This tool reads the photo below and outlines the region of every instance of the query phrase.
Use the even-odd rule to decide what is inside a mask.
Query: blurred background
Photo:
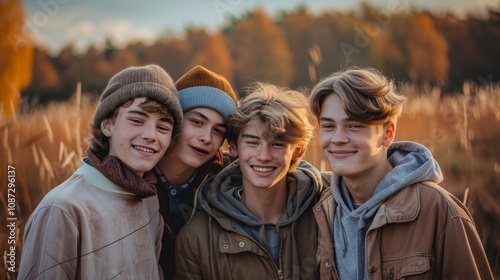
[[[317,81],[330,73],[353,66],[377,68],[396,81],[399,89],[409,99],[399,123],[397,140],[417,141],[430,148],[446,176],[442,186],[463,201],[472,213],[495,275],[500,279],[500,88],[500,0],[440,0],[405,1],[399,0],[344,1],[321,0],[311,1],[291,0],[287,1],[199,0],[172,1],[160,0],[127,1],[69,0],[0,0],[0,202],[4,211],[0,212],[0,252],[3,258],[0,268],[0,279],[15,279],[16,274],[9,271],[10,240],[14,243],[17,270],[21,256],[23,231],[25,222],[44,194],[67,178],[79,165],[87,147],[85,140],[97,99],[112,75],[127,67],[155,63],[166,69],[175,80],[195,65],[199,64],[223,75],[231,82],[240,98],[245,96],[245,90],[252,81],[265,81],[307,93]],[[328,166],[317,143],[312,141],[305,158],[321,170],[328,170]],[[15,170],[15,199],[9,200],[7,180],[13,177],[7,170]],[[9,217],[16,217],[14,234],[7,226]]]

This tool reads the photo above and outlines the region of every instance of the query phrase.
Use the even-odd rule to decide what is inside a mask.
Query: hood
[[[197,200],[198,205],[210,215],[221,222],[215,210],[222,212],[225,216],[247,225],[252,226],[260,226],[266,223],[255,216],[240,200],[238,192],[242,189],[242,176],[239,163],[239,160],[235,160],[215,176],[207,180],[205,184],[201,187]],[[305,161],[302,161],[297,168],[287,174],[287,182],[290,191],[289,193],[287,210],[279,220],[277,225],[284,225],[292,222],[298,218],[301,214],[312,206],[323,187],[321,175],[317,169]]]
[[[405,187],[419,182],[428,181],[439,183],[443,180],[441,169],[429,150],[424,146],[415,142],[405,141],[399,141],[392,144],[388,150],[388,160],[393,168],[379,183],[374,192],[373,196],[364,204],[352,212],[350,211],[351,207],[347,206],[352,202],[345,200],[351,200],[347,194],[347,187],[343,184],[338,176],[333,173],[332,184],[332,190],[335,198],[344,211],[351,212],[349,215],[359,216],[359,215],[371,217],[385,199]],[[352,217],[358,220],[359,217]]]

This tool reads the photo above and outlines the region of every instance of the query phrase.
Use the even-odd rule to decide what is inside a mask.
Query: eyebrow
[[[149,118],[149,115],[146,113],[142,111],[136,110],[130,110],[125,113],[130,114],[137,114],[142,116],[145,117]]]
[[[321,117],[320,116],[319,121],[336,122],[334,119],[326,117]],[[340,121],[355,121],[355,120],[349,117],[345,118]]]
[[[143,111],[137,110],[130,110],[125,113],[130,114],[135,114],[148,118],[150,118],[150,115],[147,113]],[[159,121],[166,122],[172,124],[173,124],[173,120],[171,118],[163,117],[159,119],[161,120]]]
[[[246,138],[257,139],[257,140],[261,138],[257,136],[252,134],[242,134],[242,138]]]

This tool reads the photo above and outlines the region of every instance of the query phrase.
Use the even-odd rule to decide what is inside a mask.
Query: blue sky
[[[319,13],[325,10],[347,10],[355,8],[361,1],[329,0],[282,0],[268,1],[246,0],[142,0],[138,1],[120,0],[23,0],[27,15],[26,27],[30,34],[34,35],[37,43],[44,46],[53,53],[57,53],[61,47],[72,41],[79,50],[84,50],[90,45],[102,45],[104,36],[110,36],[119,44],[125,44],[132,39],[140,39],[148,43],[153,41],[161,33],[168,29],[176,35],[182,35],[186,26],[191,25],[200,26],[210,31],[214,31],[226,22],[230,16],[239,16],[257,6],[263,7],[272,15],[279,11],[292,9],[304,2],[311,12]],[[399,6],[405,8],[412,7],[423,8],[433,11],[452,11],[459,14],[470,12],[484,12],[487,7],[500,7],[500,0],[409,0],[366,0],[382,8]]]

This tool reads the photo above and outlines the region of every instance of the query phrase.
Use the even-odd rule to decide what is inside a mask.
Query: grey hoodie
[[[417,182],[430,181],[440,183],[443,179],[439,165],[433,158],[431,153],[426,147],[414,142],[393,142],[388,151],[388,159],[393,168],[380,182],[376,188],[372,197],[366,202],[359,206],[353,205],[348,189],[341,177],[333,174],[332,179],[332,188],[333,196],[337,203],[334,222],[334,233],[335,255],[340,279],[369,279],[366,266],[365,237],[374,216],[381,205],[385,200],[402,189]]]
[[[211,178],[202,186],[197,196],[197,202],[200,208],[206,212],[227,230],[250,236],[268,250],[276,264],[278,261],[278,257],[280,240],[277,228],[292,223],[298,218],[316,202],[316,198],[323,186],[321,174],[317,169],[305,161],[301,161],[300,165],[291,172],[287,174],[287,184],[289,188],[287,211],[282,215],[277,224],[266,223],[253,214],[241,201],[240,193],[242,189],[242,176],[238,160],[236,160],[215,176]],[[220,220],[212,211],[218,210],[231,220],[230,227],[224,226],[227,224]]]

